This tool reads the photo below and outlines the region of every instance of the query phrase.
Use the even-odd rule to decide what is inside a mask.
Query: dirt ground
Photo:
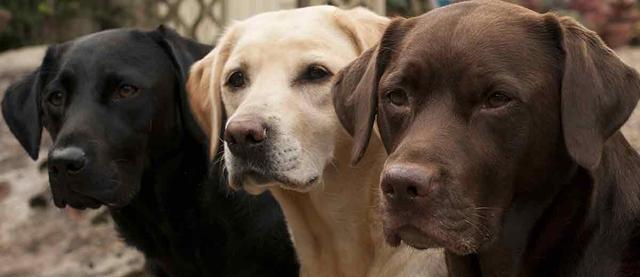
[[[0,118],[0,277],[27,276],[90,276],[125,277],[144,276],[142,270],[144,259],[140,253],[124,244],[113,229],[113,224],[106,210],[102,209],[86,211],[79,211],[70,209],[60,210],[53,205],[47,182],[46,169],[41,167],[49,144],[48,136],[43,136],[43,144],[38,161],[31,161],[8,130],[5,121]],[[31,47],[0,53],[0,98],[11,82],[14,82],[38,66],[44,53],[44,47]],[[636,149],[640,148],[640,108],[636,108],[634,114],[622,130]],[[627,48],[618,50],[620,57],[628,63],[640,70],[640,48]]]

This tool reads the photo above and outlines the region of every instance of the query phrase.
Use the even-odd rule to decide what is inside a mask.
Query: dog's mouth
[[[74,192],[69,192],[63,195],[59,193],[53,193],[53,198],[55,206],[59,208],[64,208],[67,206],[77,209],[84,209],[88,208],[92,209],[96,209],[104,205],[111,209],[119,209],[129,204],[131,199],[122,198],[114,201],[100,199],[103,197],[97,196],[92,196],[78,193]]]
[[[98,187],[96,183],[83,184],[75,183],[71,184],[58,182],[50,179],[51,185],[51,190],[55,206],[61,208],[68,206],[78,209],[96,209],[103,205],[111,209],[119,209],[129,204],[137,194],[139,185],[113,184],[114,187],[106,190],[88,189],[85,191],[79,191],[72,189],[75,187],[94,188]],[[110,182],[108,185],[112,185]]]
[[[225,165],[228,172],[230,186],[237,189],[241,188],[256,195],[270,187],[280,187],[284,189],[302,192],[307,192],[321,182],[321,172],[317,172],[312,162],[300,155],[296,147],[291,147],[283,150],[271,150],[251,156],[237,156],[230,153],[225,153]]]
[[[399,227],[392,227],[384,226],[384,233],[387,243],[392,246],[396,247],[403,243],[420,250],[435,248],[444,248],[458,255],[466,255],[475,253],[484,245],[489,241],[488,237],[482,236],[487,239],[479,239],[475,231],[470,230],[471,226],[463,227],[463,224],[456,230],[451,230],[444,228],[440,228],[436,226],[419,226],[412,224],[406,224]]]
[[[246,169],[242,172],[237,174],[232,174],[230,180],[232,187],[238,188],[242,188],[251,193],[257,194],[265,190],[270,187],[280,187],[287,189],[301,192],[305,192],[309,190],[317,184],[320,183],[320,176],[316,175],[303,180],[298,180],[283,173],[271,171],[266,171],[251,169]]]
[[[446,243],[443,243],[440,239],[432,237],[426,234],[426,233],[414,226],[408,225],[410,226],[405,226],[393,231],[385,231],[385,237],[388,243],[393,246],[399,246],[402,242],[414,248],[421,250],[432,248],[442,247]]]
[[[55,206],[62,209],[68,206],[77,209],[84,209],[88,208],[93,209],[97,209],[104,204],[100,201],[91,197],[74,193],[72,194],[68,194],[67,196],[63,196],[58,194],[53,194],[53,198]]]

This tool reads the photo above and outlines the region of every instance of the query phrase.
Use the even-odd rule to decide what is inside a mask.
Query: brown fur
[[[445,247],[451,276],[639,276],[640,158],[618,130],[634,109],[640,95],[640,78],[637,72],[626,65],[593,33],[571,19],[549,14],[538,14],[518,6],[498,1],[468,1],[436,10],[416,18],[395,20],[387,29],[377,48],[367,52],[340,73],[335,84],[334,103],[339,117],[356,141],[353,154],[356,162],[363,155],[376,117],[383,143],[389,155],[380,181],[384,196],[384,229],[388,241],[396,246],[402,241],[417,248]]]

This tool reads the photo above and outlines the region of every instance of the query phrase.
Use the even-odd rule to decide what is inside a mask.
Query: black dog
[[[354,154],[357,159],[364,152],[375,120],[388,155],[381,179],[385,234],[388,242],[396,246],[402,242],[417,248],[445,247],[450,275],[458,276],[640,276],[640,158],[618,130],[632,113],[640,96],[640,76],[616,56],[597,35],[571,19],[549,14],[543,15],[503,1],[467,1],[448,6],[411,19],[398,19],[390,24],[377,48],[365,53],[338,75],[334,93],[336,110],[344,126],[354,135],[357,142]]]
[[[77,208],[108,206],[120,232],[128,243],[140,249],[146,256],[148,269],[160,276],[297,276],[298,267],[281,211],[270,195],[255,197],[227,190],[222,173],[218,169],[207,181],[208,161],[206,140],[191,117],[185,97],[184,85],[190,64],[211,51],[209,47],[181,37],[173,31],[162,26],[155,31],[145,32],[127,29],[111,30],[90,35],[49,48],[39,69],[8,89],[2,105],[3,115],[12,132],[33,159],[38,157],[42,127],[46,127],[54,142],[48,160],[50,182],[55,204],[61,208],[67,205]]]

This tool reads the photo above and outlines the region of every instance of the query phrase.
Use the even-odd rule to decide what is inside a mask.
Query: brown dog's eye
[[[405,92],[401,90],[396,90],[389,92],[386,96],[390,102],[394,105],[399,106],[403,106],[407,104],[408,102],[408,98]]]
[[[501,92],[495,92],[490,95],[486,100],[483,106],[483,108],[488,109],[492,109],[501,107],[507,104],[512,101],[512,98]]]
[[[51,93],[48,98],[48,102],[53,106],[58,107],[64,104],[65,96],[64,92],[60,91],[56,91],[52,93]]]
[[[232,88],[236,89],[243,88],[246,84],[246,78],[244,73],[240,71],[234,71],[229,77],[226,84]]]
[[[318,65],[312,65],[307,68],[307,69],[303,75],[300,79],[308,81],[316,81],[323,80],[330,76],[331,74],[325,67]]]
[[[119,86],[114,96],[115,99],[122,99],[130,97],[136,94],[139,90],[140,89],[136,87],[131,85],[125,84],[120,86]]]

